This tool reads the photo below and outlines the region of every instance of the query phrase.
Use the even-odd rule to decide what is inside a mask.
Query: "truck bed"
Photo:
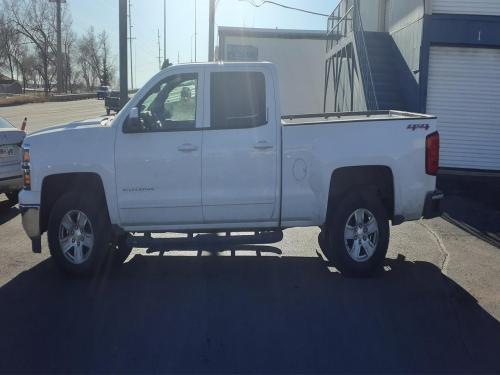
[[[410,119],[420,120],[425,119],[435,119],[435,116],[398,111],[368,111],[364,112],[345,112],[329,113],[311,114],[289,115],[281,116],[282,124],[286,126],[301,125],[312,125],[324,123],[333,123],[337,122],[342,123],[346,122],[367,121],[380,121]]]

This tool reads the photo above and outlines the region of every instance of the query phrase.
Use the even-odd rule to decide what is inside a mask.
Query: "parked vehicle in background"
[[[107,115],[110,115],[112,111],[116,113],[120,111],[121,107],[120,102],[120,93],[117,91],[112,91],[105,99],[105,107]]]
[[[112,90],[110,86],[107,86],[103,85],[101,86],[100,86],[96,93],[97,98],[98,100],[103,99],[104,99],[109,96]]]
[[[439,155],[439,136],[436,130],[436,117],[399,112],[343,113],[281,116],[276,66],[269,63],[211,63],[173,66],[161,71],[138,92],[113,119],[81,122],[39,131],[28,136],[23,144],[24,174],[31,176],[20,195],[23,224],[36,252],[41,252],[40,235],[47,230],[50,253],[61,268],[73,274],[89,273],[97,270],[109,254],[120,262],[129,255],[132,243],[155,247],[151,232],[178,232],[187,233],[226,232],[225,240],[243,244],[281,241],[283,228],[320,226],[319,242],[324,252],[342,273],[360,276],[370,275],[382,267],[389,243],[389,221],[395,226],[405,221],[436,217],[443,196],[435,187]],[[228,236],[232,232],[251,231],[253,236]]]
[[[19,130],[6,120],[0,117],[0,194],[5,193],[8,199],[13,203],[17,203],[18,199],[18,192],[22,189],[23,185],[21,162],[21,158],[22,154],[21,149],[21,145],[25,136],[25,132]]]

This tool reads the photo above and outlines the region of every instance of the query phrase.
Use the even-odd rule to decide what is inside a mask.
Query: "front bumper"
[[[37,253],[41,253],[41,243],[40,220],[40,210],[39,206],[30,206],[20,205],[20,209],[22,218],[22,224],[25,231],[28,236],[32,241],[32,248],[33,252]]]
[[[435,190],[437,191],[429,192],[426,196],[423,212],[423,216],[424,219],[430,219],[441,216],[442,210],[441,204],[444,197],[443,191]]]

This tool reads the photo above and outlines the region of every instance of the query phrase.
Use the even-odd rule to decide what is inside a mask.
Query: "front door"
[[[213,66],[206,71],[207,85],[205,89],[205,97],[211,99],[204,103],[210,114],[207,118],[210,122],[203,131],[202,175],[204,219],[207,224],[230,224],[230,227],[237,227],[239,223],[258,223],[263,226],[277,225],[279,214],[279,208],[277,202],[278,192],[278,150],[276,115],[272,100],[275,96],[274,87],[265,83],[272,81],[265,70],[261,71],[257,69],[249,71],[236,68]]]
[[[150,90],[138,104],[138,121],[126,120],[122,127],[118,132],[116,144],[116,177],[118,202],[121,221],[124,226],[135,227],[156,225],[160,226],[169,225],[198,224],[203,222],[201,198],[201,168],[202,132],[199,126],[202,112],[198,93],[201,86],[202,70],[197,73],[171,75]]]

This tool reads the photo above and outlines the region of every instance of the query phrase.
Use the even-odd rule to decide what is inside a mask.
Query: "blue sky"
[[[216,26],[238,26],[271,28],[326,29],[326,18],[284,9],[270,5],[265,5],[258,9],[243,1],[236,0],[220,0],[217,7],[215,22]],[[160,28],[161,47],[163,56],[163,0],[132,0],[132,18],[134,43],[133,47],[135,71],[135,86],[142,86],[158,69],[158,52],[157,33]],[[118,0],[67,0],[73,19],[73,27],[76,33],[81,34],[93,24],[97,31],[106,29],[109,33],[115,59],[118,64]],[[195,0],[167,0],[167,58],[176,63],[178,54],[181,62],[191,62],[191,42],[194,31],[194,8]],[[206,61],[208,45],[208,0],[197,0],[197,7],[198,61]],[[283,4],[329,14],[336,6],[338,0],[277,0]]]

